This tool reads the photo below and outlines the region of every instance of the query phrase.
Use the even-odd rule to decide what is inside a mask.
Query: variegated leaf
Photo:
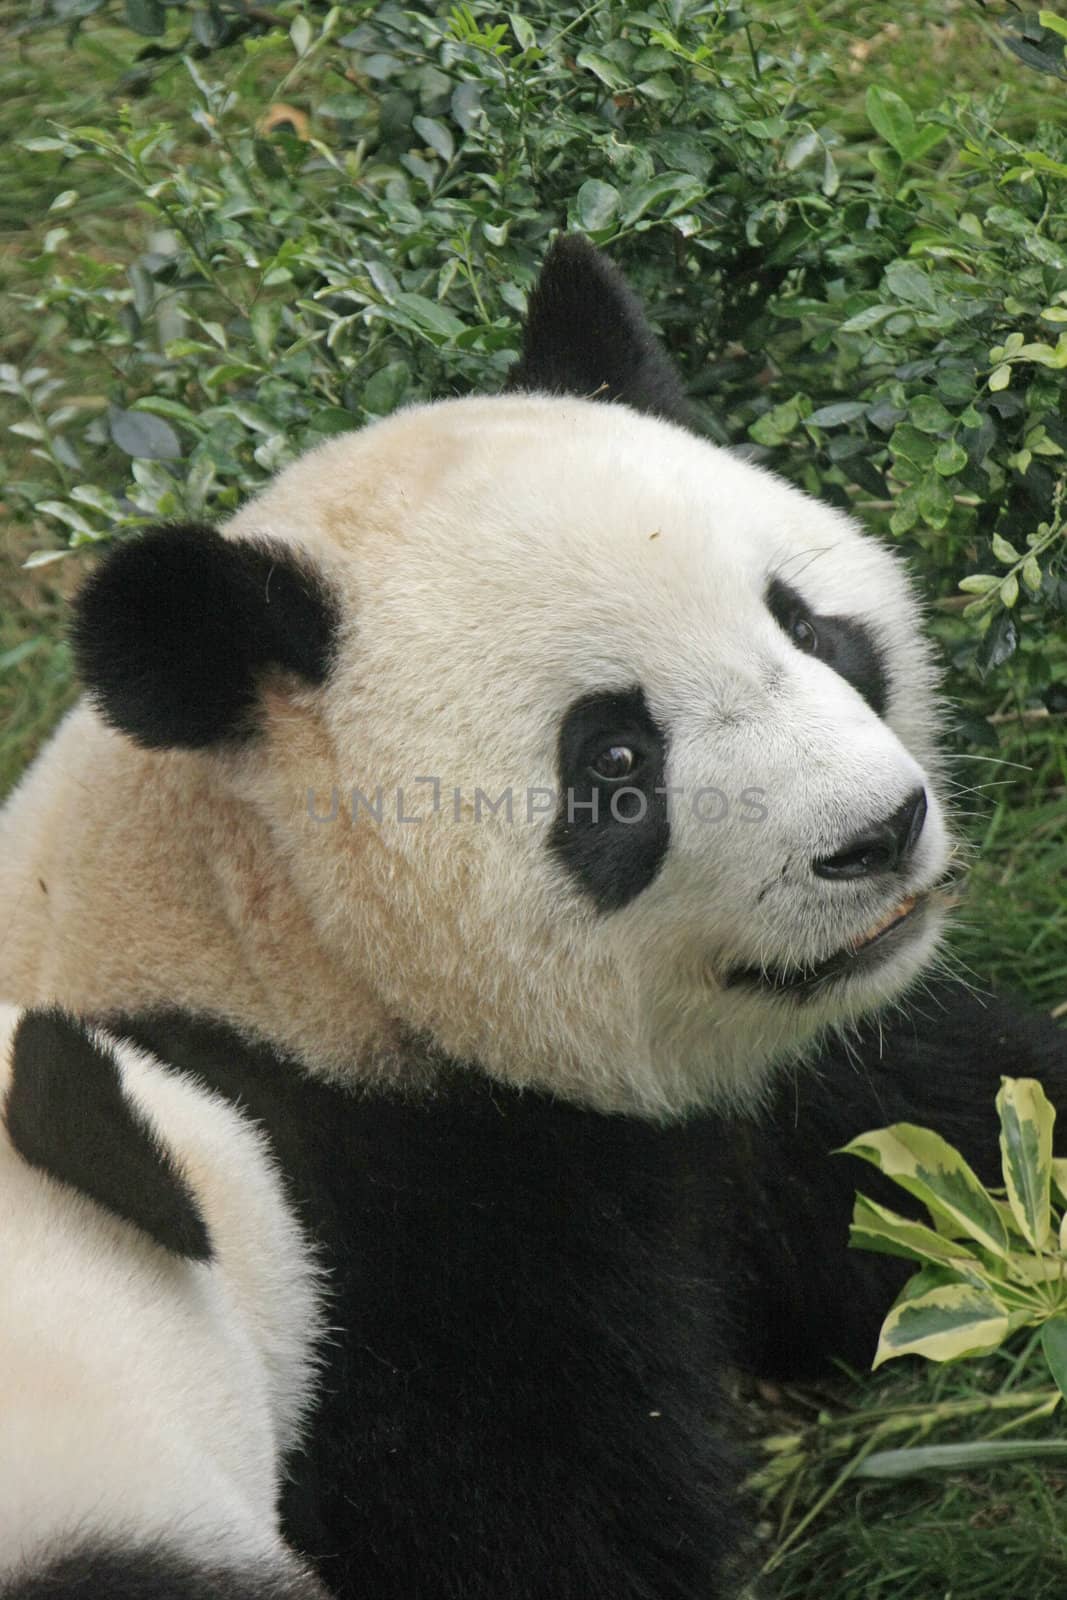
[[[996,1102],[1001,1124],[1000,1144],[1004,1177],[1009,1203],[1017,1224],[1027,1241],[1038,1251],[1049,1245],[1052,1142],[1055,1113],[1037,1080],[1004,1078]]]
[[[935,1132],[902,1122],[889,1128],[860,1135],[843,1148],[843,1153],[853,1154],[871,1163],[925,1204],[937,1223],[945,1224],[938,1231],[951,1234],[964,1233],[1003,1259],[1009,1253],[1009,1235],[999,1208],[961,1155]]]
[[[960,1240],[948,1239],[922,1224],[902,1216],[860,1194],[856,1199],[849,1243],[856,1247],[950,1268],[962,1278],[980,1288],[988,1282],[977,1256]]]
[[[1011,1254],[1008,1265],[1009,1276],[1018,1284],[1025,1286],[1059,1282],[1063,1276],[1063,1265],[1059,1258],[1058,1254],[1038,1255],[1032,1252],[1020,1250]]]
[[[1020,1321],[1018,1315],[1013,1316],[994,1294],[968,1285],[960,1284],[933,1288],[915,1297],[908,1297],[907,1288],[885,1320],[873,1366],[877,1368],[887,1360],[906,1354],[917,1354],[934,1361],[948,1361],[987,1352],[998,1347]]]
[[[1051,1373],[1061,1393],[1067,1396],[1067,1317],[1062,1316],[1047,1321],[1042,1328],[1042,1347]]]
[[[1051,1164],[1052,1178],[1062,1200],[1067,1204],[1067,1158],[1054,1158]]]

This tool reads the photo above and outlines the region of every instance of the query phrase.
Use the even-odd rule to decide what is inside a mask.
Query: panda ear
[[[212,1248],[208,1230],[196,1201],[179,1167],[126,1097],[119,1066],[114,1056],[94,1039],[84,1024],[57,1009],[26,1012],[18,1026],[13,1039],[11,1083],[4,1108],[4,1121],[12,1146],[26,1162],[144,1232],[162,1247],[179,1256],[198,1261],[211,1260]]]
[[[72,636],[76,665],[89,694],[107,722],[147,748],[201,748],[246,737],[255,731],[261,672],[271,666],[292,672],[316,685],[327,677],[336,639],[340,608],[320,572],[285,546],[265,540],[228,539],[204,525],[165,525],[113,547],[82,588],[76,600]]]
[[[547,253],[539,278],[530,295],[521,358],[508,374],[507,389],[619,401],[633,408],[691,427],[692,419],[679,374],[657,340],[635,295],[610,261],[580,234],[559,237]]]

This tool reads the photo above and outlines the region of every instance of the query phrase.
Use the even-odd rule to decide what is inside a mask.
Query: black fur
[[[255,730],[260,675],[269,666],[291,671],[314,685],[323,682],[329,671],[338,623],[338,607],[322,576],[293,550],[269,541],[226,540],[214,529],[201,525],[165,525],[113,547],[83,587],[76,601],[72,637],[78,670],[92,698],[108,722],[143,746],[199,748],[246,737]]]
[[[19,1023],[13,1043],[12,1076],[3,1115],[11,1144],[25,1161],[143,1231],[164,1248],[177,1255],[202,1262],[211,1258],[212,1248],[206,1224],[180,1171],[123,1093],[120,1071],[112,1055],[98,1046],[77,1022],[58,1011],[28,1012]]]
[[[267,1128],[303,1217],[322,1246],[334,1291],[323,1385],[307,1453],[293,1461],[284,1507],[288,1533],[342,1600],[734,1600],[745,1521],[736,1491],[742,1475],[719,1382],[728,1359],[777,1376],[813,1375],[837,1356],[864,1367],[907,1263],[846,1248],[856,1186],[906,1210],[907,1200],[860,1162],[829,1153],[863,1130],[906,1118],[939,1128],[988,1179],[999,1164],[993,1098],[1002,1072],[1041,1077],[1053,1101],[1067,1106],[1067,1036],[1049,1023],[944,987],[922,997],[907,1018],[869,1024],[851,1048],[834,1047],[779,1091],[767,1116],[753,1122],[708,1115],[669,1129],[580,1110],[442,1064],[439,1093],[423,1101],[347,1095],[220,1027],[174,1016],[125,1020],[130,1037],[238,1101]]]
[[[767,606],[779,626],[789,635],[797,620],[808,622],[814,630],[819,645],[812,653],[853,686],[879,716],[884,716],[888,704],[890,684],[885,658],[867,625],[850,618],[816,613],[791,586],[776,577],[767,588]]]
[[[120,1548],[90,1544],[51,1560],[46,1568],[21,1578],[0,1578],[0,1600],[330,1600],[320,1584],[308,1573],[300,1571],[296,1563],[286,1567],[256,1565],[235,1569],[190,1563],[185,1558],[161,1547]]]
[[[687,1216],[682,1143],[648,1123],[590,1113],[444,1066],[437,1096],[419,1101],[348,1095],[220,1029],[166,1017],[115,1025],[241,1103],[268,1129],[306,1223],[322,1244],[333,1290],[323,1389],[307,1455],[294,1461],[284,1507],[289,1538],[317,1560],[325,1583],[347,1600],[717,1600],[734,1592],[727,1573],[742,1527],[735,1496],[741,1472],[725,1418],[714,1285],[695,1248],[695,1217]]]
[[[620,401],[633,408],[690,427],[692,420],[679,375],[650,328],[643,309],[618,270],[581,235],[560,236],[547,253],[539,278],[529,298],[521,359],[511,369],[507,382],[508,389]]]
[[[903,1260],[844,1248],[856,1190],[902,1213],[929,1220],[920,1205],[864,1161],[830,1153],[864,1131],[903,1121],[932,1127],[960,1149],[985,1183],[1002,1185],[995,1099],[1002,1075],[1038,1078],[1059,1110],[1055,1153],[1067,1156],[1067,1032],[1042,1015],[991,997],[981,999],[948,982],[924,986],[905,1006],[865,1024],[857,1039],[827,1045],[816,1061],[781,1082],[769,1115],[752,1124],[707,1120],[708,1137],[729,1142],[730,1158],[713,1188],[730,1215],[730,1227],[708,1239],[707,1247],[737,1275],[738,1360],[767,1377],[815,1376],[837,1358],[865,1371],[873,1358],[882,1319],[914,1265]]]
[[[625,906],[649,885],[662,865],[671,837],[665,790],[666,736],[652,717],[641,688],[583,696],[568,709],[560,728],[558,751],[560,804],[548,841],[555,855],[602,912]],[[631,749],[638,761],[633,773],[613,782],[597,775],[590,767],[598,753],[614,745]]]

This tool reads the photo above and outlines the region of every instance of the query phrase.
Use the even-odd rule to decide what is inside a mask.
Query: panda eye
[[[639,765],[639,758],[632,748],[622,745],[612,745],[598,753],[590,764],[591,771],[598,777],[604,780],[617,782],[632,775]]]
[[[819,643],[818,635],[810,622],[802,616],[797,615],[793,618],[788,629],[789,635],[796,648],[807,654],[814,654],[818,651]]]

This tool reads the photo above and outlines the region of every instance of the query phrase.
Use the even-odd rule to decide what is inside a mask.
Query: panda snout
[[[833,853],[815,858],[810,865],[816,877],[834,881],[854,881],[906,868],[922,834],[928,811],[926,790],[920,785],[892,812],[877,822],[867,825],[846,841]]]

